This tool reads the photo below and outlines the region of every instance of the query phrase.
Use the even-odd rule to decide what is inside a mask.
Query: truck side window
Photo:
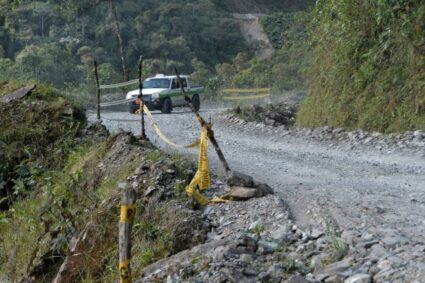
[[[180,84],[179,86],[177,79],[173,79],[172,84],[172,89],[180,88]],[[188,87],[187,86],[187,82],[186,78],[181,78],[180,81],[181,81],[184,88]]]

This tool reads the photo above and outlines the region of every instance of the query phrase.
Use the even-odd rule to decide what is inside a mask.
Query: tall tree
[[[115,6],[113,2],[113,0],[108,0],[112,16],[114,23],[114,29],[118,40],[120,52],[122,67],[124,76],[127,81],[129,80],[129,75],[130,71],[127,64],[125,55],[125,51],[124,49],[122,36],[118,18]]]

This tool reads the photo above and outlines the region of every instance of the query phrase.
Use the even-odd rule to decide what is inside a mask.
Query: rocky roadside
[[[417,243],[412,250],[405,248],[406,243],[403,237],[395,235],[380,239],[375,235],[355,233],[351,231],[339,231],[330,219],[324,219],[321,227],[308,230],[302,230],[294,224],[283,199],[273,194],[265,197],[252,199],[245,202],[232,202],[207,206],[202,213],[203,220],[208,229],[206,242],[193,248],[161,260],[144,269],[144,278],[136,282],[292,282],[341,282],[352,283],[375,282],[420,282],[424,275],[423,255],[425,245]],[[414,267],[405,260],[406,256],[418,264]]]
[[[390,153],[395,151],[402,152],[413,152],[425,157],[425,131],[418,130],[414,131],[407,131],[403,133],[398,133],[384,134],[377,132],[369,132],[361,130],[347,131],[341,128],[335,128],[328,126],[316,128],[300,128],[294,126],[297,105],[281,103],[275,106],[271,105],[261,106],[254,105],[250,107],[242,108],[237,107],[231,111],[217,117],[220,122],[225,123],[229,126],[243,126],[243,130],[277,134],[281,137],[291,136],[296,137],[301,137],[311,141],[324,142],[328,143],[330,147],[341,145],[347,145],[353,148],[366,147],[376,150]]]
[[[143,274],[137,282],[345,282],[421,282],[423,277],[424,240],[422,236],[406,237],[391,223],[373,226],[374,221],[366,221],[367,218],[378,219],[383,215],[391,217],[381,206],[363,208],[368,210],[352,216],[359,218],[359,226],[341,231],[332,219],[323,215],[320,211],[314,211],[314,207],[327,205],[326,202],[305,207],[308,216],[318,223],[312,228],[296,227],[286,205],[290,200],[282,198],[278,195],[269,195],[261,198],[253,198],[243,202],[232,202],[221,204],[211,204],[203,210],[194,210],[207,228],[205,242],[160,260],[143,268]],[[265,126],[261,125],[247,129],[262,135],[271,133],[270,139],[279,138],[279,127]],[[215,194],[220,195],[229,189],[223,180],[215,179],[212,189],[207,191],[211,196]],[[246,121],[239,125],[220,115],[218,122],[223,123],[230,129],[246,130]],[[333,146],[348,145],[344,140],[339,143],[335,142]],[[363,151],[364,145],[359,143],[358,148]]]

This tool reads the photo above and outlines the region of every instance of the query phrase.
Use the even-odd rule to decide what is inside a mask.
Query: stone
[[[266,251],[270,251],[273,252],[279,249],[279,244],[275,242],[263,240],[259,240],[258,242],[258,246],[261,247],[263,247]]]
[[[256,188],[252,188],[235,186],[233,188],[232,186],[230,192],[227,193],[225,197],[233,200],[247,200],[255,197],[258,193]]]
[[[282,239],[286,238],[286,236],[288,232],[288,228],[284,226],[278,226],[278,228],[277,229],[270,232],[270,237],[277,241],[281,241]]]
[[[244,262],[250,264],[254,261],[254,257],[252,255],[248,254],[241,254],[239,260],[239,261]]]
[[[6,103],[8,103],[15,100],[23,98],[29,95],[31,92],[36,86],[37,85],[31,85],[19,89],[7,95],[0,98],[0,102],[8,104]]]
[[[380,242],[377,240],[369,240],[371,241],[360,242],[355,246],[359,248],[361,248],[368,249],[374,245],[378,244]]]
[[[177,275],[175,274],[170,274],[172,275],[168,275],[167,278],[166,283],[176,283],[180,282],[180,281]]]
[[[303,276],[299,275],[295,275],[291,277],[287,282],[288,283],[310,283],[310,282],[306,280]]]
[[[425,133],[419,130],[415,130],[417,131],[414,131],[413,136],[416,138],[421,140],[421,139],[425,138]]]
[[[384,245],[386,247],[390,249],[392,249],[398,246],[403,245],[408,243],[408,239],[402,236],[392,235],[390,236],[384,237],[381,241]]]
[[[150,195],[157,190],[159,190],[154,186],[149,186],[145,192],[144,195],[146,197]]]
[[[322,274],[324,273],[324,269],[322,259],[320,255],[319,256],[315,256],[312,260],[311,263],[314,268],[314,274]]]
[[[257,189],[260,191],[257,193],[261,195],[259,196],[265,196],[270,194],[274,194],[274,192],[272,188],[268,185],[264,183],[258,183],[260,184],[256,184]]]
[[[381,245],[380,244],[376,244],[371,247],[370,257],[378,259],[384,256],[387,252],[385,248]]]
[[[345,259],[328,265],[325,270],[324,273],[330,275],[331,275],[347,271],[349,269],[352,267],[352,257],[351,259],[350,257]]]
[[[325,235],[324,231],[320,229],[316,228],[313,228],[310,234],[311,239],[315,240]]]
[[[371,281],[371,279],[369,275],[367,274],[357,274],[352,276],[351,276],[344,281],[344,283],[370,283]]]
[[[250,176],[237,171],[232,171],[230,174],[228,179],[227,180],[227,185],[232,186],[249,187],[253,188],[255,184],[252,177]]]

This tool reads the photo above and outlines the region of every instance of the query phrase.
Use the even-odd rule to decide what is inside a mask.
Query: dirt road
[[[220,110],[201,111],[205,117],[212,117],[217,138],[233,170],[241,171],[252,175],[256,180],[268,183],[288,203],[298,225],[302,227],[317,226],[326,217],[331,217],[345,231],[343,236],[346,241],[354,241],[360,235],[370,235],[371,239],[378,238],[390,245],[408,244],[409,247],[425,243],[425,157],[417,154],[384,152],[361,146],[353,148],[348,145],[334,142],[319,142],[289,135],[283,136],[279,131],[265,127],[247,131],[243,125],[230,124],[216,119]],[[176,142],[186,144],[194,140],[199,134],[199,127],[192,113],[187,110],[179,110],[173,114],[167,115],[157,113],[155,117],[162,130]],[[103,123],[112,130],[120,128],[140,133],[139,116],[131,115],[125,112],[108,112],[103,114]],[[171,153],[177,152],[159,140],[149,126],[148,135],[155,143]],[[210,156],[212,167],[219,172],[220,168],[215,153],[211,151]],[[178,152],[195,158],[197,150],[177,150]],[[410,264],[418,264],[414,260]]]

